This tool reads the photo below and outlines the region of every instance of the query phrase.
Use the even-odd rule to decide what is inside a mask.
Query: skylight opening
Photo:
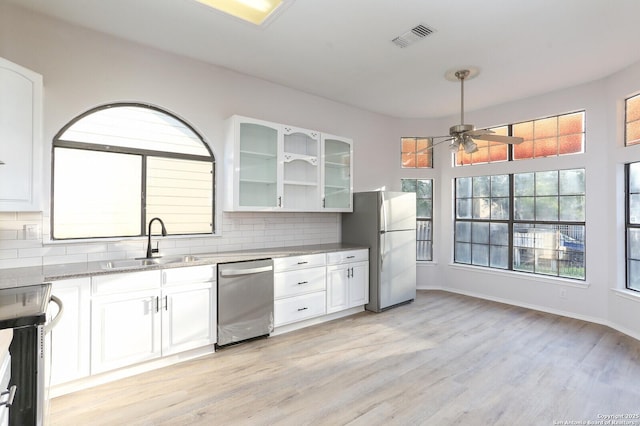
[[[195,0],[210,7],[259,26],[264,25],[279,12],[283,9],[285,4],[293,2],[291,0]]]

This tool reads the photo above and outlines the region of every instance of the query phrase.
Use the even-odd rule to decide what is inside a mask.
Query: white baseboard
[[[613,329],[640,341],[640,333],[628,329],[610,321],[601,318],[582,315],[572,312],[560,310],[538,305],[523,303],[519,301],[490,296],[484,294],[448,288],[427,289],[429,290],[440,290],[472,297],[525,308],[552,314],[580,320],[602,325]]]

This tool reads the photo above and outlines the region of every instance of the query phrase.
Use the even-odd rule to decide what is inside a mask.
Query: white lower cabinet
[[[97,276],[92,278],[91,350],[91,373],[95,374],[160,357],[161,353],[161,327],[160,304],[161,270]]]
[[[92,278],[93,295],[91,321],[91,373],[95,374],[215,343],[215,265],[206,265],[173,269],[98,276]]]
[[[274,323],[276,327],[324,315],[326,311],[326,285],[325,254],[305,255],[274,259]]]
[[[51,332],[51,385],[54,386],[58,384],[68,382],[90,376],[90,302],[91,292],[90,277],[81,278],[56,281],[52,283],[52,294],[62,301],[64,308],[63,315]],[[57,311],[51,314],[57,316]],[[53,303],[49,305],[54,307]]]
[[[207,265],[191,267],[170,269],[163,271],[162,355],[169,355],[216,343],[216,267]]]
[[[366,304],[369,300],[369,281],[368,250],[353,250],[349,251],[330,253],[327,256],[327,313],[335,312]]]

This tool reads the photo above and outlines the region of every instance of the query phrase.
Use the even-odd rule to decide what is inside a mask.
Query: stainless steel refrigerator
[[[369,291],[369,302],[364,308],[370,311],[379,312],[414,300],[416,295],[416,198],[414,193],[381,191],[353,193],[353,213],[342,213],[342,242],[365,245],[370,248],[369,273],[370,278]]]

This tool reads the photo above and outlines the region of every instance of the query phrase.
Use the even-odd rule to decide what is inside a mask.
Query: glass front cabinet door
[[[276,210],[281,207],[282,195],[280,171],[278,157],[281,134],[278,124],[233,115],[228,124],[227,141],[225,155],[226,178],[225,183],[225,210],[232,211],[251,211]]]
[[[321,139],[322,151],[322,186],[323,190],[322,203],[322,211],[348,212],[352,211],[352,166],[353,162],[352,147],[352,141],[345,138],[323,134]]]

